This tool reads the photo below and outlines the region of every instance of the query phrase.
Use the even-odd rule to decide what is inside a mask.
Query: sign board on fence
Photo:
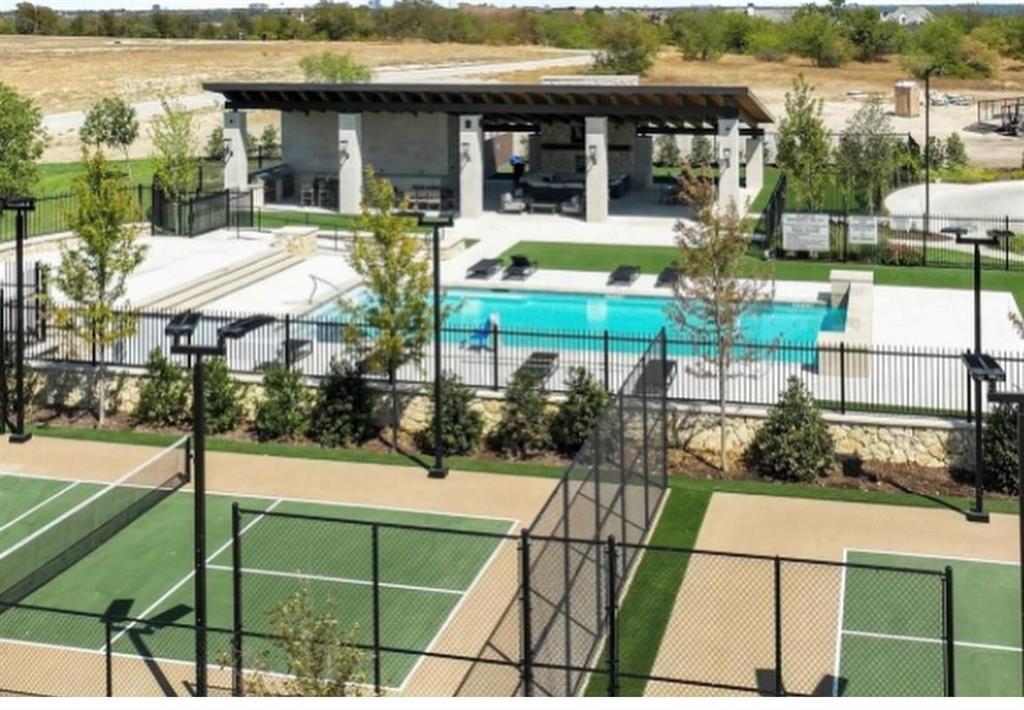
[[[853,245],[878,245],[878,225],[877,218],[873,216],[858,216],[852,215],[848,217],[848,244]]]
[[[784,213],[782,222],[783,230],[783,248],[788,251],[798,251],[821,252],[829,250],[829,216],[825,214],[818,214]]]

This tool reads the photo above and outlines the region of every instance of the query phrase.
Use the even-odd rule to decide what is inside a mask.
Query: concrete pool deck
[[[1024,180],[975,184],[931,183],[930,190],[931,214],[939,216],[970,218],[1009,218],[1015,220],[1024,219]],[[925,208],[925,186],[921,184],[894,191],[885,198],[885,208],[890,214],[903,215],[921,215]]]

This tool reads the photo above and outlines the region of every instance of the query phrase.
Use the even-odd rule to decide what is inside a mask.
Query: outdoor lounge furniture
[[[581,216],[584,211],[583,203],[579,195],[573,195],[570,199],[562,203],[561,208],[561,212],[563,215],[576,216]]]
[[[460,346],[464,348],[475,349],[486,349],[489,345],[494,331],[495,321],[495,316],[491,315],[483,324],[461,341]]]
[[[505,192],[501,194],[499,208],[502,213],[520,214],[527,210],[527,202],[517,198],[510,192]]]
[[[532,261],[527,257],[523,255],[512,255],[510,264],[505,269],[503,278],[508,279],[525,279],[534,273],[537,268],[537,263]]]
[[[621,265],[610,273],[608,280],[608,285],[623,285],[627,286],[632,284],[639,276],[640,270],[639,266]]]
[[[558,369],[558,353],[545,351],[534,351],[529,356],[517,370],[517,374],[524,371],[533,373],[536,377],[538,383],[543,384]]]
[[[655,286],[657,287],[668,286],[673,286],[679,282],[679,272],[677,268],[673,267],[666,267],[658,275]]]
[[[674,380],[678,363],[674,360],[665,360],[658,358],[646,361],[642,371],[634,386],[634,395],[655,396],[659,397],[666,393]]]
[[[557,212],[558,208],[558,203],[552,201],[530,200],[529,205],[530,213],[545,212],[553,214]]]
[[[481,259],[467,269],[467,278],[479,278],[486,279],[492,276],[500,270],[502,263],[502,259]]]

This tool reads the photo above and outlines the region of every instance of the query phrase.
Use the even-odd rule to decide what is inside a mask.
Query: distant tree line
[[[427,0],[399,0],[390,7],[375,9],[341,3],[320,5],[300,11],[163,11],[131,12],[116,10],[59,13],[45,6],[22,1],[11,14],[0,15],[0,33],[158,38],[364,40],[378,39],[504,45],[522,44],[599,50],[599,71],[646,72],[661,47],[673,46],[684,59],[713,62],[726,53],[751,55],[765,61],[781,61],[791,56],[803,57],[822,67],[835,67],[850,61],[874,62],[898,54],[909,71],[920,73],[926,68],[941,65],[946,76],[989,77],[998,71],[1000,57],[1024,60],[1024,15],[1018,6],[1007,9],[961,8],[935,11],[935,18],[913,28],[882,20],[876,7],[847,7],[844,0],[832,0],[828,6],[804,5],[782,21],[725,9],[687,9],[675,11],[505,9],[486,7],[454,10]]]

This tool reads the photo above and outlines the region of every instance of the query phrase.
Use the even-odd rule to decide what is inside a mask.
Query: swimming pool
[[[517,345],[536,347],[552,347],[546,331],[594,334],[594,338],[572,340],[582,349],[597,349],[605,347],[601,337],[606,330],[612,335],[627,335],[650,338],[666,327],[670,339],[689,340],[693,337],[683,333],[667,313],[673,298],[659,297],[566,293],[518,290],[452,289],[446,292],[445,303],[452,311],[444,323],[450,331],[445,340],[462,340],[475,330],[481,329],[493,315],[503,333],[520,332],[514,340]],[[783,342],[788,345],[813,346],[820,331],[842,331],[845,327],[846,309],[815,303],[770,302],[750,308],[740,322],[742,339],[749,343]],[[318,308],[306,317],[317,320],[340,321],[344,316],[336,303],[332,302]],[[344,298],[356,300],[366,298],[366,290],[359,287],[346,293]],[[635,349],[635,343],[621,342],[621,348],[612,340],[612,349]],[[681,342],[671,349],[680,355],[687,350]],[[802,359],[798,352],[794,358]]]

